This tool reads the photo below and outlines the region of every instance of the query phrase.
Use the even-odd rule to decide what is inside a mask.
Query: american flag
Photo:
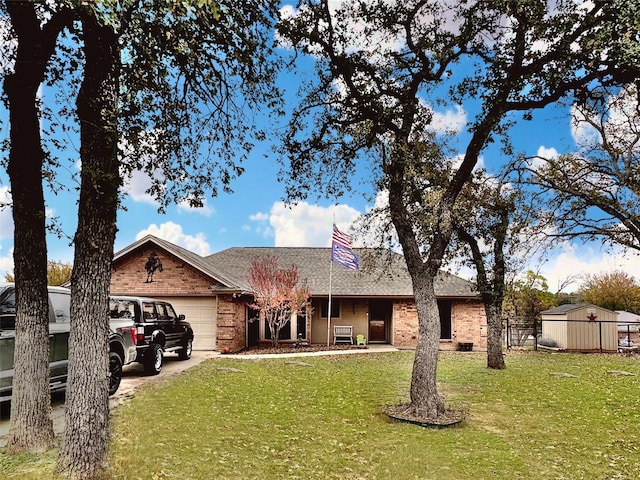
[[[331,260],[334,262],[353,270],[358,270],[358,256],[352,252],[352,238],[351,236],[340,231],[334,223],[333,227],[332,246],[332,255]]]

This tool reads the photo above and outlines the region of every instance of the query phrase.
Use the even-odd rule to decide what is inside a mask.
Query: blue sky
[[[232,184],[233,194],[222,193],[216,198],[207,198],[205,208],[195,209],[171,205],[165,214],[158,214],[156,205],[144,191],[147,184],[144,176],[135,176],[126,187],[128,193],[124,202],[125,209],[118,213],[118,232],[115,245],[116,252],[147,234],[156,235],[201,255],[207,255],[230,247],[245,246],[295,246],[326,247],[330,245],[333,219],[345,231],[358,216],[372,206],[357,194],[341,199],[339,204],[329,201],[285,206],[281,200],[285,195],[284,186],[277,182],[278,166],[274,157],[264,159],[263,153],[268,151],[269,144],[259,146],[244,165],[246,172]],[[600,272],[622,269],[633,275],[639,270],[640,262],[637,257],[606,253],[597,244],[585,245],[567,243],[555,251],[546,263],[533,262],[528,266],[545,276],[552,291],[569,275]],[[517,151],[532,155],[541,152],[564,152],[575,148],[575,139],[584,133],[572,128],[568,107],[536,113],[533,122],[521,122],[512,130],[511,137]],[[48,215],[60,218],[62,228],[68,238],[59,239],[53,236],[48,237],[48,259],[72,263],[73,249],[69,244],[75,230],[76,198],[73,191],[54,194],[47,194]],[[13,269],[13,223],[9,207],[0,210],[0,278]],[[450,105],[437,111],[439,123],[464,123],[472,105]],[[0,173],[0,205],[10,201],[7,173],[3,169]],[[0,134],[3,139],[8,137],[7,112],[0,108]],[[296,89],[296,78],[292,76],[285,78],[289,89]],[[493,153],[489,150],[483,154],[483,162],[489,167]],[[65,168],[71,171],[78,166],[71,161]],[[71,158],[77,158],[77,153],[71,152]],[[380,195],[377,200],[384,202],[384,196]],[[356,246],[362,240],[355,237]]]

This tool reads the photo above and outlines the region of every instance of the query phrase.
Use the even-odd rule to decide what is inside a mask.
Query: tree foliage
[[[616,270],[611,272],[586,275],[581,285],[580,293],[584,301],[613,311],[620,310],[640,314],[640,285],[636,278],[620,270]]]
[[[557,304],[556,296],[549,290],[546,278],[528,269],[523,276],[515,280],[508,290],[505,301],[506,309],[510,315],[516,322],[528,324],[532,326],[535,332],[537,332],[537,322],[540,318],[541,311],[555,307]]]
[[[309,307],[310,294],[305,282],[300,282],[299,276],[296,265],[292,264],[289,268],[280,268],[276,257],[255,258],[251,264],[248,280],[254,298],[249,307],[260,312],[261,316],[270,330],[273,347],[278,345],[280,329],[291,321],[293,314],[302,312]]]
[[[72,265],[62,261],[55,261],[51,260],[47,262],[47,273],[48,285],[57,286],[61,285],[67,282],[71,279]],[[5,272],[4,276],[5,282],[15,282],[15,278],[12,272]]]
[[[269,0],[190,2],[131,0],[126,2],[112,2],[113,10],[105,12],[118,23],[123,52],[120,125],[123,146],[122,159],[127,175],[140,171],[146,173],[149,179],[149,191],[160,203],[163,210],[169,202],[185,202],[195,207],[201,206],[207,196],[216,196],[220,188],[228,192],[232,190],[231,181],[243,171],[242,163],[255,144],[265,139],[265,121],[271,113],[279,113],[280,94],[275,82],[278,64],[273,58],[272,31],[270,27],[275,22],[277,1]]]

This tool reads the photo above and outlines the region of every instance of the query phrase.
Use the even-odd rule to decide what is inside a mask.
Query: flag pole
[[[331,319],[332,285],[332,269],[333,261],[330,255],[330,261],[329,284],[329,291],[328,304],[327,327],[327,346],[331,345],[330,344],[330,325]],[[333,249],[333,244],[332,247]]]

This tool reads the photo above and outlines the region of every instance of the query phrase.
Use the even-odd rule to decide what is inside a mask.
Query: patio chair
[[[362,334],[358,334],[356,337],[356,344],[359,345],[366,345],[366,340],[364,335]]]

